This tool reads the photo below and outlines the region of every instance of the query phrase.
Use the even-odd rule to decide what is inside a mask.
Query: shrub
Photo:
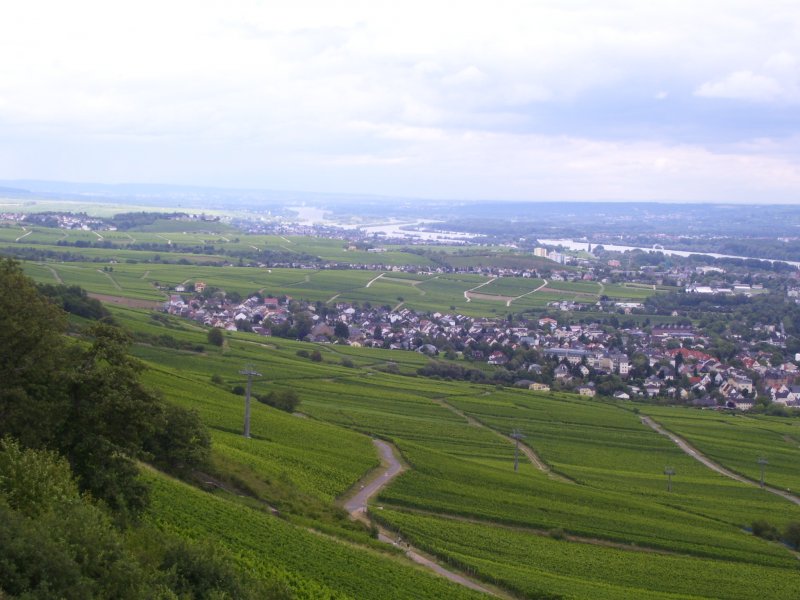
[[[212,328],[208,333],[208,342],[213,345],[220,347],[224,344],[224,337],[221,329],[217,328]]]
[[[776,527],[765,520],[761,519],[752,522],[751,528],[753,534],[764,539],[771,540],[779,539],[780,535]]]
[[[290,413],[294,412],[301,400],[294,389],[282,389],[280,390],[275,390],[266,395],[256,396],[258,401],[276,408]]]
[[[783,535],[783,540],[796,549],[800,549],[800,522],[790,522],[785,527]]]

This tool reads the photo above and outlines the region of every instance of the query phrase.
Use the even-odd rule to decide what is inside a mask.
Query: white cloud
[[[754,101],[772,101],[782,96],[786,90],[774,79],[763,75],[755,74],[750,71],[737,71],[720,80],[704,83],[694,92],[699,96],[713,98],[723,98]]]
[[[483,83],[487,78],[485,74],[475,66],[471,65],[453,74],[442,77],[442,82],[446,85],[473,85]]]
[[[760,72],[756,73],[750,70],[738,70],[718,79],[705,82],[696,89],[695,94],[699,96],[711,98],[721,98],[759,102],[795,102],[800,101],[800,70],[793,54],[782,51],[768,57],[764,62]]]
[[[593,2],[465,0],[457,5],[435,0],[267,3],[251,0],[225,4],[184,0],[124,2],[32,0],[6,3],[0,11],[0,158],[0,177],[118,178],[131,181],[146,175],[174,182],[191,176],[249,185],[305,187],[304,169],[321,169],[319,183],[344,191],[366,185],[375,193],[384,185],[421,194],[533,197],[715,197],[737,192],[720,173],[726,168],[737,169],[738,189],[754,189],[751,180],[779,195],[796,182],[792,162],[798,150],[759,132],[758,150],[745,144],[749,131],[734,149],[722,147],[714,140],[695,140],[691,146],[669,138],[669,130],[630,122],[632,131],[660,131],[658,140],[645,133],[617,142],[581,131],[570,121],[576,113],[590,125],[618,117],[609,109],[636,97],[679,103],[692,98],[742,100],[750,104],[798,101],[799,12],[788,2],[697,0],[691,3],[622,1]],[[764,172],[779,173],[779,181],[761,177]],[[755,162],[740,165],[753,152]]]

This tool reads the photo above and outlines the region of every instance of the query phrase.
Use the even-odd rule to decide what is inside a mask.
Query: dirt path
[[[299,281],[288,284],[286,284],[286,287],[291,287],[300,285],[311,282],[310,281],[310,275],[305,275],[303,279]],[[319,271],[314,271],[314,274],[318,272]]]
[[[402,506],[398,509],[406,512],[464,523],[468,523],[524,533],[544,537],[553,537],[553,530],[536,528],[522,525],[512,525],[490,520],[410,507]],[[628,551],[668,555],[678,555],[691,557],[692,555],[646,546],[642,546],[635,543],[625,543],[599,538],[595,538],[564,533],[563,539],[572,542],[612,548]]]
[[[381,279],[385,274],[386,273],[381,273],[376,277],[369,281],[365,286],[365,288],[369,288],[373,283],[379,279]]]
[[[665,429],[658,423],[649,417],[643,415],[641,422],[661,434],[666,436],[684,452],[701,463],[708,468],[720,474],[745,484],[758,486],[759,482],[753,480],[738,474],[723,466],[707,457],[682,438],[672,433]],[[764,489],[800,506],[800,497],[794,495],[789,492],[767,485]]]
[[[546,278],[541,285],[535,289],[519,296],[512,298],[508,300],[506,306],[510,306],[512,302],[520,299],[524,297],[535,293],[545,288],[548,284]]]
[[[49,270],[58,284],[63,284],[63,281],[58,273],[53,267],[40,263],[39,264]]]
[[[595,298],[599,296],[595,293],[569,290],[557,289],[553,288],[545,287],[540,289],[541,291],[550,293],[559,294],[570,294],[577,297],[590,297]]]
[[[29,235],[33,233],[33,230],[28,230],[26,231],[24,227],[23,226],[23,231],[25,231],[27,232],[22,235],[20,236],[15,239],[15,242],[18,242]]]
[[[123,289],[122,288],[109,272],[104,271],[100,269],[96,269],[98,270],[96,271],[106,276],[112,283],[116,289],[121,291]]]
[[[145,278],[146,280],[150,273],[150,272],[148,269],[140,278],[140,279],[144,280]]]
[[[391,446],[382,440],[372,439],[373,443],[377,448],[381,458],[380,472],[369,474],[359,482],[360,488],[357,494],[344,503],[344,507],[351,516],[360,520],[366,513],[368,500],[389,484],[392,480],[406,469],[395,455]]]
[[[341,293],[338,293],[336,294],[326,301],[326,303],[330,303],[337,299],[337,298],[341,296]]]
[[[378,449],[381,457],[381,466],[378,471],[374,471],[368,474],[357,485],[361,487],[358,492],[343,505],[352,518],[369,523],[369,517],[367,513],[367,502],[397,476],[405,470],[404,466],[396,456],[395,451],[391,445],[381,440],[373,439],[373,442]],[[473,590],[496,596],[499,595],[462,575],[445,568],[418,550],[400,540],[388,530],[378,526],[378,539],[384,542],[404,549],[406,557],[416,563],[426,567],[444,578]]]
[[[404,279],[393,277],[382,277],[385,282],[399,283],[408,285],[413,288],[422,296],[426,296],[426,290],[419,287],[422,284],[439,278],[439,276],[436,276],[426,280],[416,281],[412,281]]]
[[[469,299],[483,300],[505,302],[507,306],[510,301],[514,299],[513,297],[502,295],[487,294],[481,293],[470,292]]]
[[[104,237],[102,235],[95,231],[92,231],[97,237],[99,241],[105,240],[104,239]]]
[[[497,279],[498,278],[493,278],[488,281],[483,283],[468,290],[464,291],[464,296],[466,300],[466,302],[470,302],[471,301],[470,296],[469,294],[474,291],[491,283]]]
[[[103,294],[92,293],[90,292],[88,296],[106,303],[111,303],[132,308],[141,308],[158,309],[162,307],[164,303],[162,302],[114,296]]]
[[[477,419],[465,413],[441,398],[432,398],[434,402],[447,409],[466,420],[472,426],[484,428],[490,431],[512,444],[516,444],[516,440],[486,425]],[[536,468],[546,474],[553,479],[568,483],[575,483],[568,478],[553,472],[549,466],[536,453],[532,448],[520,442],[519,447],[520,451],[525,455]]]

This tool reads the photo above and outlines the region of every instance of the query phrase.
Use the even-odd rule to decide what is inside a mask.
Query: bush
[[[213,345],[220,347],[224,344],[224,336],[222,330],[218,328],[212,328],[208,333],[208,342]]]
[[[217,385],[223,384],[224,382],[223,378],[218,374],[213,374],[211,377],[211,382]]]
[[[751,528],[753,534],[764,539],[771,540],[779,539],[780,534],[776,527],[765,520],[761,519],[752,522]]]
[[[281,390],[275,390],[266,395],[256,396],[256,399],[260,402],[266,404],[283,411],[293,413],[301,401],[294,389],[283,389]]]
[[[351,359],[347,358],[343,358],[341,361],[341,365],[348,368],[354,368],[355,364],[354,363]]]
[[[800,522],[790,522],[785,527],[783,535],[783,540],[788,544],[796,549],[800,549]]]
[[[310,359],[315,362],[322,362],[323,359],[321,354],[319,350],[315,350],[310,354]]]
[[[303,358],[309,358],[310,354],[307,350],[301,349],[296,352],[296,356]]]
[[[245,390],[244,386],[240,385],[237,385],[232,388],[231,392],[237,395],[244,396],[245,394]]]

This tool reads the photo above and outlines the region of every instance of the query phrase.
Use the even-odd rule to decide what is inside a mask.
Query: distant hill
[[[26,189],[17,188],[0,186],[0,194],[21,195],[29,195],[30,191]]]

